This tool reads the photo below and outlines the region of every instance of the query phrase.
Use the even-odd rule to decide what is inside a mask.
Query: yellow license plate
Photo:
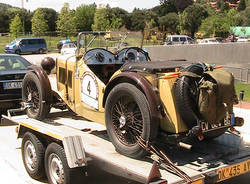
[[[246,173],[250,171],[250,160],[249,160],[236,164],[226,167],[221,168],[217,170],[218,178],[217,182],[219,182],[233,177],[236,176]]]

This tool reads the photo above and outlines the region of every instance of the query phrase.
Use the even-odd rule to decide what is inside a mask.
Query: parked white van
[[[164,43],[168,45],[179,44],[194,44],[195,42],[195,40],[190,37],[186,35],[169,35],[167,38],[166,42]]]

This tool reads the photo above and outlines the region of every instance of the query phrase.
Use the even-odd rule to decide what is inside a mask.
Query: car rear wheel
[[[36,74],[32,72],[30,72],[26,74],[23,81],[22,93],[22,97],[23,101],[27,103],[27,107],[26,112],[29,117],[32,118],[40,120],[44,119],[49,112],[50,110],[50,100],[48,99],[46,99],[46,93],[48,93],[49,92],[44,90],[42,85]]]
[[[21,51],[20,50],[16,50],[15,53],[16,54],[20,55],[21,53]]]
[[[140,137],[147,141],[148,140],[153,140],[157,134],[158,128],[158,123],[150,121],[152,120],[150,113],[149,106],[146,98],[144,94],[137,88],[133,85],[128,83],[121,83],[112,89],[107,99],[105,106],[105,116],[107,131],[110,138],[117,151],[124,155],[135,158],[139,158],[145,156],[146,152],[138,143],[138,137]]]
[[[39,54],[43,54],[44,52],[44,51],[41,47],[38,51]]]

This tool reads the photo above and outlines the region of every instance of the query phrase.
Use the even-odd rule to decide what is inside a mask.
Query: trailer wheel
[[[146,152],[138,143],[137,138],[141,136],[144,140],[151,140],[155,138],[157,134],[158,130],[158,123],[150,121],[152,120],[150,113],[149,106],[146,98],[144,94],[137,88],[133,85],[128,83],[121,83],[113,88],[108,96],[105,106],[105,117],[107,132],[111,140],[117,151],[124,155],[135,158],[139,158],[145,156]]]
[[[21,145],[22,151],[22,159],[26,170],[29,175],[33,178],[39,180],[37,179],[41,179],[45,177],[44,161],[44,157],[45,149],[41,141],[33,134],[29,132],[26,132],[22,141],[22,147]]]
[[[63,147],[56,143],[51,143],[47,148],[45,154],[45,169],[46,173],[49,183],[54,184],[73,184],[84,183],[84,179],[85,177],[83,168],[69,168],[66,157]]]
[[[24,102],[28,103],[28,107],[29,106],[26,110],[27,115],[31,118],[37,119],[40,120],[44,119],[49,112],[50,110],[50,106],[49,99],[46,99],[46,93],[48,93],[48,92],[43,90],[43,87],[40,81],[35,73],[31,72],[30,72],[26,74],[23,81],[22,94],[22,98]]]

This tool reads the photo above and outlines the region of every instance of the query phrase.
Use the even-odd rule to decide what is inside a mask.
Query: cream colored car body
[[[85,63],[83,59],[76,61],[76,56],[60,56],[57,61],[57,85],[59,94],[64,101],[74,112],[87,119],[101,124],[105,124],[105,110],[103,106],[103,98],[105,90],[106,85],[93,73]],[[174,133],[178,133],[188,131],[187,127],[181,118],[179,114],[175,103],[174,94],[174,89],[173,87],[178,76],[177,75],[168,79],[159,79],[168,73],[152,74],[147,75],[144,73],[139,73],[142,75],[154,86],[152,87],[158,88],[160,97],[164,107],[164,112],[167,115],[160,120],[160,125],[161,129],[167,132]],[[84,92],[85,88],[89,88],[83,82],[83,81],[87,74],[93,79],[93,83],[90,83],[90,90],[95,92],[91,93],[91,97],[89,100],[83,99],[83,95],[85,98]],[[118,70],[113,75],[110,80],[121,72],[122,71]]]

